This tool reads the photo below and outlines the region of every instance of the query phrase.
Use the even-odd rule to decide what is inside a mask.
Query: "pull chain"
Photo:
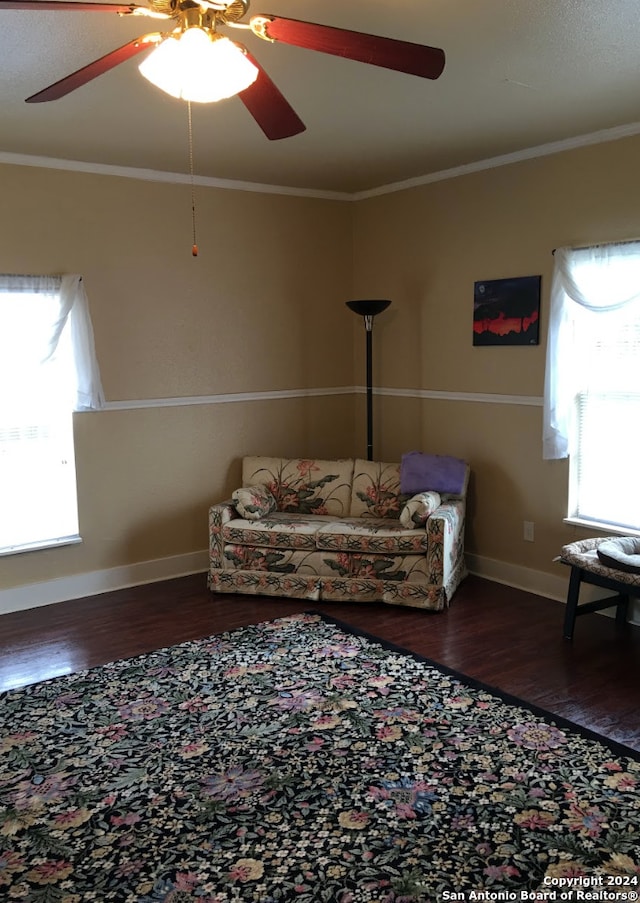
[[[187,101],[188,115],[188,137],[189,159],[189,168],[191,191],[192,230],[192,256],[198,257],[198,248],[196,236],[196,220],[195,197],[194,175],[193,152],[193,139],[192,118],[191,101]]]

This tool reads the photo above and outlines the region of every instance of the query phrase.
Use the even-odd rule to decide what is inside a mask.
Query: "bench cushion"
[[[618,567],[607,565],[599,558],[597,549],[611,537],[594,537],[583,540],[579,540],[563,546],[560,558],[564,563],[577,567],[609,579],[613,579],[635,587],[640,585],[640,573],[626,571]]]
[[[640,537],[622,537],[604,541],[597,547],[597,553],[600,560],[606,565],[626,572],[640,574]]]

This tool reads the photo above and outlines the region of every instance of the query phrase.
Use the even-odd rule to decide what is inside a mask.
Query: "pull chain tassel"
[[[191,194],[192,230],[192,257],[198,257],[198,249],[196,233],[196,215],[195,196],[194,175],[193,152],[193,140],[192,117],[191,101],[187,101],[188,115],[188,138],[189,160],[189,166]]]

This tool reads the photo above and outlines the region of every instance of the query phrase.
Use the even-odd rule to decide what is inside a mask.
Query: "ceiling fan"
[[[80,0],[0,0],[0,10],[107,12],[125,16],[135,16],[175,20],[173,31],[151,33],[138,37],[27,98],[28,104],[57,100],[140,53],[155,48],[140,66],[142,74],[167,92],[184,99],[207,102],[236,94],[268,138],[274,140],[292,136],[305,130],[304,124],[256,59],[243,45],[229,39],[218,32],[218,25],[246,29],[265,41],[297,46],[429,79],[437,79],[444,69],[445,55],[441,49],[399,40],[267,14],[253,15],[247,24],[239,21],[247,14],[250,0],[149,0],[148,5],[87,2]],[[222,75],[218,80],[223,86],[215,97],[207,93],[210,88],[216,93],[212,69],[195,64],[197,44],[210,56],[215,52]],[[176,87],[167,83],[169,70],[182,64],[182,68],[195,66],[192,84],[187,88],[181,83]],[[230,75],[237,65],[240,75]]]

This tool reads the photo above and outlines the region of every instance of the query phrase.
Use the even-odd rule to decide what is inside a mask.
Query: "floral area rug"
[[[6,693],[0,699],[0,899],[33,903],[203,903],[299,901],[310,903],[406,903],[485,899],[555,899],[578,877],[585,887],[611,888],[611,899],[636,899],[640,874],[640,766],[637,754],[605,742],[404,651],[392,648],[312,612],[263,623]]]

